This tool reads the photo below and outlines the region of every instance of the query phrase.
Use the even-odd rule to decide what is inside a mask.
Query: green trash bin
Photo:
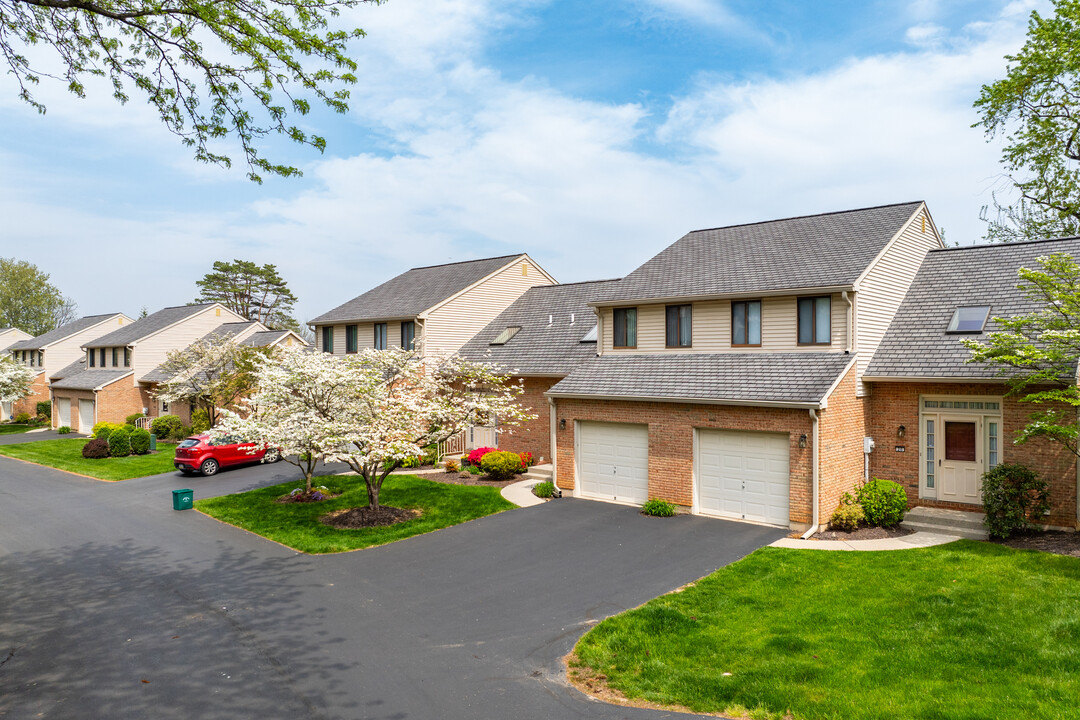
[[[156,434],[150,433],[150,440],[149,451],[157,451],[157,438]]]
[[[178,489],[172,491],[173,499],[173,506],[174,510],[185,510],[193,508],[193,489]]]

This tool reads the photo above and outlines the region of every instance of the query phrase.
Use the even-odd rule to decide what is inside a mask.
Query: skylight
[[[580,342],[585,343],[596,343],[598,339],[598,327],[594,325],[590,331],[582,338]]]
[[[946,332],[951,333],[982,333],[989,314],[990,306],[960,306],[955,311]]]
[[[496,337],[490,344],[493,345],[503,345],[511,339],[520,331],[521,327],[519,326],[509,326]]]

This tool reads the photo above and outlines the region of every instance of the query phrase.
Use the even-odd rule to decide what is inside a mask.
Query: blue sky
[[[982,85],[1004,74],[1004,55],[1022,46],[1027,16],[1043,2],[935,0],[811,3],[788,0],[599,0],[589,3],[530,0],[391,0],[382,5],[359,7],[348,19],[369,33],[352,47],[360,69],[347,116],[314,111],[303,123],[330,143],[325,155],[275,140],[268,146],[274,157],[302,166],[304,178],[251,184],[243,172],[198,164],[137,98],[122,108],[101,88],[82,101],[46,81],[35,93],[49,109],[43,117],[18,101],[11,78],[0,77],[0,254],[36,262],[85,314],[158,308],[193,300],[196,282],[218,258],[275,262],[300,298],[297,316],[306,321],[410,267],[525,251],[562,282],[622,276],[691,229],[923,199],[950,242],[970,243],[983,236],[979,209],[1008,188],[999,175],[999,146],[985,142],[971,107]]]

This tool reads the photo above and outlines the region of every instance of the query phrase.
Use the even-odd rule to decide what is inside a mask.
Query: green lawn
[[[117,458],[86,459],[81,456],[82,447],[89,441],[83,438],[47,440],[11,445],[0,446],[0,454],[99,479],[116,481],[148,476],[172,471],[176,445],[158,443],[158,452],[148,455]]]
[[[413,476],[395,475],[387,478],[380,494],[380,505],[421,509],[422,515],[418,518],[386,527],[341,530],[324,525],[317,518],[333,510],[366,506],[368,501],[364,482],[356,476],[328,476],[317,478],[317,484],[325,484],[332,492],[343,492],[340,497],[316,503],[275,503],[275,499],[302,485],[296,481],[237,494],[196,501],[195,507],[211,516],[305,553],[331,553],[366,548],[437,530],[515,507],[501,496],[499,487],[469,486],[438,483]]]
[[[39,426],[11,423],[0,424],[0,435],[11,434],[24,433],[29,430],[34,429]]]
[[[687,588],[602,622],[579,641],[571,672],[603,681],[629,698],[685,707],[698,712],[740,712],[748,707],[753,717],[781,718],[789,710],[793,719],[1045,719],[1080,718],[1080,559],[962,541],[932,548],[886,552],[832,552],[765,548]]]

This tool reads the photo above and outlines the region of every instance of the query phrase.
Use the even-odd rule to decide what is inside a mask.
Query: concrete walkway
[[[527,479],[507,486],[502,489],[501,493],[504,498],[521,507],[526,507],[543,504],[546,500],[536,497],[532,491],[533,487],[543,481],[535,479]]]
[[[867,540],[837,541],[829,541],[809,539],[805,540],[797,538],[782,538],[774,542],[769,546],[793,549],[830,550],[841,551],[866,551],[901,550],[940,545],[959,540],[959,536],[922,532],[917,532],[902,537]]]

